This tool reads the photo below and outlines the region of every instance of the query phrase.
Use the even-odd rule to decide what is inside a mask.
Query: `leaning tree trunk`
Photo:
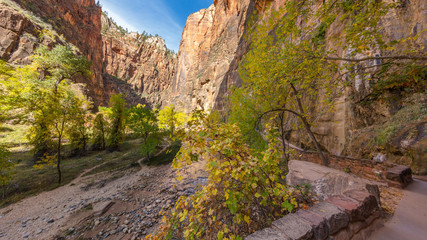
[[[329,163],[326,157],[325,157],[315,136],[311,130],[311,127],[309,123],[304,115],[304,109],[301,102],[300,98],[298,96],[298,92],[293,84],[291,84],[291,86],[295,94],[295,98],[297,102],[298,107],[300,111],[301,115],[300,117],[307,132],[311,138],[314,143],[316,148],[323,163],[327,166],[329,165]]]

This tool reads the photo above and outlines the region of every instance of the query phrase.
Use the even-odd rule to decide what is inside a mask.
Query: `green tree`
[[[9,109],[20,109],[24,112],[26,119],[31,125],[28,136],[30,142],[34,147],[35,162],[39,160],[44,156],[55,151],[52,133],[55,129],[55,118],[52,110],[56,108],[63,94],[69,94],[65,92],[75,91],[69,83],[73,81],[79,76],[89,77],[91,73],[89,69],[90,63],[84,56],[76,56],[70,48],[65,46],[57,45],[51,51],[45,45],[37,49],[31,57],[32,63],[26,66],[18,67],[11,72],[9,77],[3,82],[3,86],[7,94],[4,101]]]
[[[3,81],[3,86],[7,94],[5,101],[9,107],[9,110],[13,108],[23,110],[27,121],[31,124],[28,135],[29,142],[34,146],[36,167],[40,167],[44,163],[56,165],[58,173],[58,181],[60,184],[62,180],[61,167],[61,157],[62,143],[67,132],[70,128],[71,122],[81,115],[76,112],[83,112],[88,109],[83,107],[84,97],[82,94],[78,94],[76,89],[71,82],[79,76],[89,77],[91,73],[89,69],[90,63],[87,59],[81,56],[76,56],[69,47],[58,45],[51,50],[44,46],[36,49],[31,58],[33,62],[28,66],[18,67],[11,72],[10,76]]]
[[[89,109],[92,107],[89,102],[82,98],[76,98],[75,104],[72,105],[70,110],[71,116],[70,122],[68,125],[67,135],[72,149],[72,153],[83,156],[87,154],[87,148],[89,140],[89,129],[91,128],[92,118],[92,114],[89,113]]]
[[[168,212],[157,234],[148,236],[148,239],[240,239],[254,231],[267,227],[270,222],[293,211],[299,204],[296,192],[290,191],[284,183],[282,171],[279,166],[280,152],[276,147],[274,136],[268,136],[271,148],[263,152],[260,156],[254,155],[252,151],[244,141],[238,126],[231,124],[210,124],[205,114],[195,111],[189,123],[189,127],[182,137],[183,145],[178,156],[174,161],[174,167],[180,169],[185,166],[202,159],[207,162],[205,169],[209,175],[209,182],[193,195],[188,197],[180,197],[172,210]]]
[[[9,157],[10,153],[6,146],[2,144],[0,144],[0,184],[2,188],[2,198],[4,199],[6,195],[6,186],[9,184],[13,177],[14,173],[13,168],[14,170],[15,163],[11,161]]]
[[[107,143],[107,147],[109,151],[114,151],[119,150],[120,144],[124,141],[125,137],[125,124],[126,120],[125,107],[126,102],[122,94],[115,94],[110,97],[110,108],[109,113],[110,125],[111,125],[108,139]]]
[[[129,112],[129,128],[133,131],[135,136],[142,138],[141,154],[146,156],[146,161],[149,161],[150,155],[154,153],[156,148],[159,144],[161,140],[161,136],[159,131],[157,115],[157,111],[149,109],[142,105],[138,105],[131,108]]]
[[[93,144],[92,148],[95,150],[105,150],[106,146],[106,134],[108,125],[104,117],[104,113],[99,112],[93,121],[93,129],[92,138]]]
[[[71,87],[70,83],[63,81],[55,86],[55,90],[50,93],[50,97],[45,98],[43,104],[49,111],[42,117],[49,125],[49,132],[45,133],[46,136],[50,136],[50,140],[53,146],[55,151],[45,153],[41,159],[37,161],[36,168],[41,168],[47,165],[51,165],[56,166],[58,174],[58,183],[60,184],[62,180],[61,162],[62,158],[62,148],[65,137],[76,131],[76,123],[85,125],[84,118],[82,122],[82,114],[85,114],[88,109],[89,105],[84,96],[76,94]]]
[[[168,130],[171,134],[172,138],[174,136],[175,130],[183,125],[186,119],[186,117],[184,113],[176,110],[174,105],[171,105],[166,107],[159,111],[158,117],[159,123],[160,128]]]
[[[387,42],[378,23],[385,14],[397,5],[383,1],[373,1],[369,0],[355,1],[342,0],[334,1],[325,1],[321,4],[314,0],[304,1],[291,0],[286,2],[279,11],[266,10],[265,14],[252,20],[246,36],[250,48],[238,70],[244,83],[242,88],[235,91],[232,104],[234,121],[242,121],[240,125],[248,140],[257,141],[265,133],[264,126],[274,124],[282,143],[283,151],[286,155],[290,131],[304,128],[326,166],[328,162],[322,152],[322,148],[311,129],[314,121],[323,114],[333,111],[333,101],[350,83],[345,80],[357,77],[376,79],[391,75],[404,65],[410,67],[427,59],[422,54],[422,50],[410,48],[406,52],[402,50],[393,55],[391,51],[400,43],[406,41]],[[342,26],[342,32],[335,36],[330,28]],[[341,52],[348,53],[343,57],[336,57]],[[373,55],[376,51],[381,54]]]

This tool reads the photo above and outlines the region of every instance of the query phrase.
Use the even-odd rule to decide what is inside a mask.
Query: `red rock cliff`
[[[178,58],[177,72],[169,94],[169,101],[188,111],[197,108],[208,110],[213,108],[216,99],[225,76],[229,69],[232,61],[235,56],[245,28],[245,23],[254,8],[253,1],[247,0],[216,0],[212,6],[207,9],[204,9],[189,16],[182,36]]]
[[[94,74],[93,78],[88,80],[80,80],[88,85],[89,94],[97,105],[104,100],[104,85],[102,75],[102,47],[101,24],[101,8],[95,4],[95,0],[76,0],[72,1],[66,0],[18,0],[14,1],[8,0],[4,0],[0,7],[0,26],[0,30],[7,35],[2,35],[0,50],[1,57],[6,59],[10,62],[24,63],[28,62],[27,58],[38,44],[64,43],[68,42],[76,46],[92,63],[91,69]]]
[[[132,97],[127,96],[129,102],[136,103],[145,99],[145,102],[153,105],[162,104],[160,94],[169,87],[175,74],[176,58],[176,54],[168,50],[163,39],[158,37],[142,35],[134,32],[128,33],[119,27],[103,14],[102,20],[103,50],[103,57],[104,75],[106,79],[110,80],[115,78],[124,81],[120,84],[114,84],[114,81],[108,81],[107,92],[113,93],[126,91],[125,87],[133,89],[137,94]]]
[[[277,8],[286,0],[215,0],[211,7],[200,11],[189,16],[182,36],[178,59],[177,72],[168,96],[168,101],[187,111],[197,108],[206,110],[213,109],[226,109],[226,100],[231,86],[238,86],[241,82],[237,70],[239,64],[248,50],[248,46],[243,37],[246,27],[246,23],[255,9],[262,13],[266,2]],[[372,91],[367,80],[355,78],[351,87],[347,88],[342,96],[334,102],[335,111],[327,114],[316,120],[314,131],[323,147],[330,152],[338,155],[345,154],[360,157],[370,157],[366,155],[384,154],[394,161],[407,164],[417,164],[422,165],[420,172],[426,173],[427,169],[425,141],[426,137],[416,138],[406,141],[401,140],[412,130],[419,135],[427,128],[425,122],[416,122],[401,133],[397,133],[391,151],[401,152],[397,154],[384,151],[384,153],[374,152],[382,150],[373,149],[368,146],[375,134],[375,129],[387,129],[389,119],[394,119],[397,110],[410,108],[417,104],[425,107],[425,97],[415,96],[416,103],[402,99],[390,104],[375,102],[366,106],[361,106],[354,103],[353,99],[361,99]],[[422,31],[426,25],[426,2],[421,0],[403,1],[402,6],[392,11],[381,20],[380,24],[384,29],[384,34],[391,40],[406,38]],[[426,46],[427,42],[425,31],[417,41],[420,46]],[[340,27],[328,30],[327,36],[340,35]],[[411,142],[411,146],[406,146],[400,142]],[[306,144],[306,139],[301,138],[297,140]],[[345,56],[346,52],[341,52],[341,56]],[[412,151],[417,154],[405,154]],[[410,158],[416,155],[412,161]]]

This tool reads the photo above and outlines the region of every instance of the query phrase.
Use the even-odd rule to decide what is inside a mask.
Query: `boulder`
[[[322,202],[320,203],[315,205],[309,209],[309,211],[315,214],[320,216],[326,220],[327,225],[329,229],[329,234],[332,234],[331,235],[336,233],[340,230],[348,226],[350,220],[348,215],[340,208],[330,203],[326,202]]]
[[[412,176],[412,171],[409,167],[401,165],[398,165],[386,171],[386,178],[389,180],[393,181],[398,182],[400,183],[402,188],[406,187],[407,185],[413,181]]]
[[[287,184],[291,186],[306,184],[310,184],[310,192],[319,200],[325,200],[330,196],[341,195],[350,190],[366,190],[367,186],[372,184],[366,180],[345,172],[323,166],[318,164],[302,161],[293,160],[289,162],[289,172],[286,178]]]

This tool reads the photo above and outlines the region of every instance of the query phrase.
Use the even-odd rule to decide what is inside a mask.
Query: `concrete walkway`
[[[409,185],[404,191],[404,195],[395,212],[394,216],[386,222],[384,226],[371,235],[370,240],[427,240],[427,182],[418,179],[414,179],[414,182]]]

